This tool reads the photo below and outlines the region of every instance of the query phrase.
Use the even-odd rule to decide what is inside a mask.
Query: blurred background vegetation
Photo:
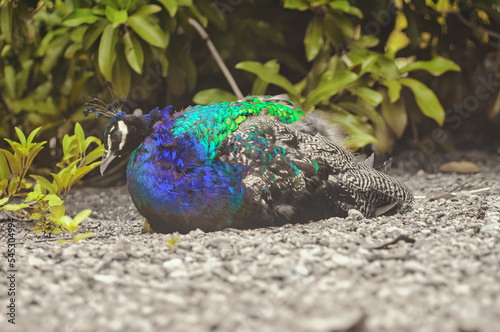
[[[40,126],[39,138],[49,142],[51,158],[38,158],[36,162],[45,166],[62,154],[59,141],[81,121],[88,135],[101,136],[106,120],[82,119],[82,112],[90,94],[110,103],[111,97],[104,87],[106,81],[112,82],[118,99],[124,98],[127,111],[139,108],[146,112],[158,106],[174,105],[178,109],[197,103],[236,99],[204,42],[187,20],[192,17],[204,26],[244,94],[287,94],[306,111],[316,109],[325,111],[350,134],[347,145],[353,149],[369,148],[383,155],[402,145],[418,148],[429,139],[439,148],[479,147],[498,135],[500,124],[500,3],[490,0],[289,0],[275,1],[253,0],[76,0],[30,1],[0,0],[0,137],[14,137],[16,125],[26,133]]]

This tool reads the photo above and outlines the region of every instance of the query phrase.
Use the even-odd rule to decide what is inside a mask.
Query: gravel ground
[[[88,207],[95,212],[83,223],[83,231],[94,231],[94,237],[76,244],[62,244],[34,235],[28,222],[15,222],[16,259],[15,266],[15,325],[7,323],[10,297],[7,293],[10,283],[6,250],[2,250],[0,288],[0,331],[248,331],[498,331],[500,324],[500,180],[500,155],[480,151],[437,156],[429,168],[449,159],[473,161],[483,169],[481,173],[469,175],[417,172],[411,174],[397,167],[390,173],[405,183],[417,195],[427,195],[436,199],[419,199],[410,213],[366,219],[354,212],[346,219],[337,218],[306,224],[251,230],[229,229],[208,234],[198,230],[182,236],[173,253],[165,244],[170,235],[158,234],[142,234],[142,219],[132,204],[125,187],[78,190],[67,200],[68,208],[73,213]],[[0,239],[2,248],[6,248],[8,222],[0,222]],[[468,190],[491,187],[488,191],[472,195]],[[431,192],[458,192],[453,196]]]

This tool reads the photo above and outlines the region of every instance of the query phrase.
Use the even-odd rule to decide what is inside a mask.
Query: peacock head
[[[143,131],[143,122],[141,117],[120,112],[113,117],[108,124],[104,134],[104,143],[105,149],[100,168],[102,175],[113,159],[133,151],[141,144],[144,139]]]
[[[122,109],[122,102],[117,100],[107,105],[103,102],[95,97],[91,97],[91,101],[85,105],[89,107],[84,111],[84,117],[94,112],[97,117],[106,117],[111,118],[104,133],[104,143],[105,149],[100,168],[102,174],[114,159],[134,150],[141,144],[145,137],[145,121],[144,117],[125,113]]]

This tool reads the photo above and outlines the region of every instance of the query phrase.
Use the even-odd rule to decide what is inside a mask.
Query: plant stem
[[[214,45],[209,36],[200,24],[195,20],[189,17],[188,20],[189,24],[193,26],[197,31],[201,37],[206,43],[211,53],[232,89],[238,99],[242,99],[243,95],[236,83],[234,79],[221,57]]]

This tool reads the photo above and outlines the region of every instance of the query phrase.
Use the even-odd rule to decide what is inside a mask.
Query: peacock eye
[[[114,143],[119,143],[121,142],[121,138],[122,136],[121,132],[117,131],[115,132],[111,135],[111,142]]]

